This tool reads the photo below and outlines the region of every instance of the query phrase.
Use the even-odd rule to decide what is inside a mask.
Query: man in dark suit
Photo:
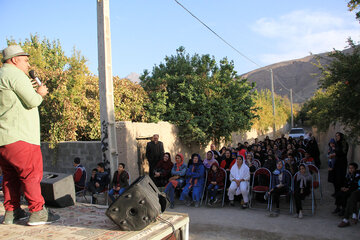
[[[159,142],[159,136],[158,134],[154,134],[151,141],[147,143],[146,150],[146,157],[148,161],[149,165],[149,175],[151,178],[152,180],[154,177],[154,170],[158,162],[160,161],[164,154],[164,149],[163,144],[160,140]]]

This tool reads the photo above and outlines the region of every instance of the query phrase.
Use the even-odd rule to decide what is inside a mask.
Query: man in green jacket
[[[25,219],[27,215],[25,211],[21,209],[20,204],[21,188],[28,203],[28,208],[31,215],[27,225],[39,225],[49,223],[59,219],[59,216],[52,213],[44,207],[44,200],[41,194],[41,188],[40,183],[43,176],[43,167],[42,156],[40,146],[40,123],[38,107],[42,102],[48,91],[46,85],[36,86],[35,82],[32,83],[27,75],[30,67],[29,62],[29,54],[23,51],[19,45],[13,45],[6,48],[2,51],[3,59],[2,58],[3,65],[0,69],[0,163],[3,173],[3,186],[5,215],[3,224],[11,224],[17,220]]]

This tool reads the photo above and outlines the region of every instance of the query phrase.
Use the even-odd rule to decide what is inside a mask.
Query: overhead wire
[[[177,0],[173,0],[180,6],[193,17],[210,31],[227,45],[243,57],[254,64],[260,68],[261,68],[265,67],[252,60],[252,59],[241,52],[227,41],[212,29],[205,23],[201,20],[194,14],[184,6]],[[280,85],[288,91],[290,92],[290,89],[288,88],[282,83],[277,75],[273,73],[274,76],[278,83],[280,83]],[[293,91],[294,95],[298,96],[298,97],[303,99],[306,100],[305,98],[299,95]]]

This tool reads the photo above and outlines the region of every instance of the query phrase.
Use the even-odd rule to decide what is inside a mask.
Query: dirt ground
[[[343,240],[360,239],[360,223],[342,229],[337,227],[341,220],[341,217],[331,214],[334,209],[334,199],[330,196],[333,190],[331,185],[327,183],[326,179],[327,175],[327,169],[321,170],[323,193],[323,200],[317,200],[317,208],[314,216],[311,215],[311,199],[306,199],[304,203],[304,219],[294,218],[289,212],[289,204],[284,199],[280,203],[281,214],[277,217],[269,217],[265,204],[256,203],[255,208],[242,210],[239,202],[234,208],[227,205],[223,207],[208,207],[203,205],[199,208],[191,207],[187,207],[178,203],[174,209],[166,209],[169,211],[188,213],[190,217],[190,239],[194,240],[203,239],[209,240],[218,239],[260,239],[264,240],[281,239],[304,239],[308,240],[319,239],[339,239]],[[316,192],[316,198],[321,198],[318,189]]]

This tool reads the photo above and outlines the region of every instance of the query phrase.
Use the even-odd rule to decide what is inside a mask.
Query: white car
[[[289,137],[296,138],[300,138],[302,136],[304,137],[305,136],[305,132],[303,128],[292,128],[289,133]]]

